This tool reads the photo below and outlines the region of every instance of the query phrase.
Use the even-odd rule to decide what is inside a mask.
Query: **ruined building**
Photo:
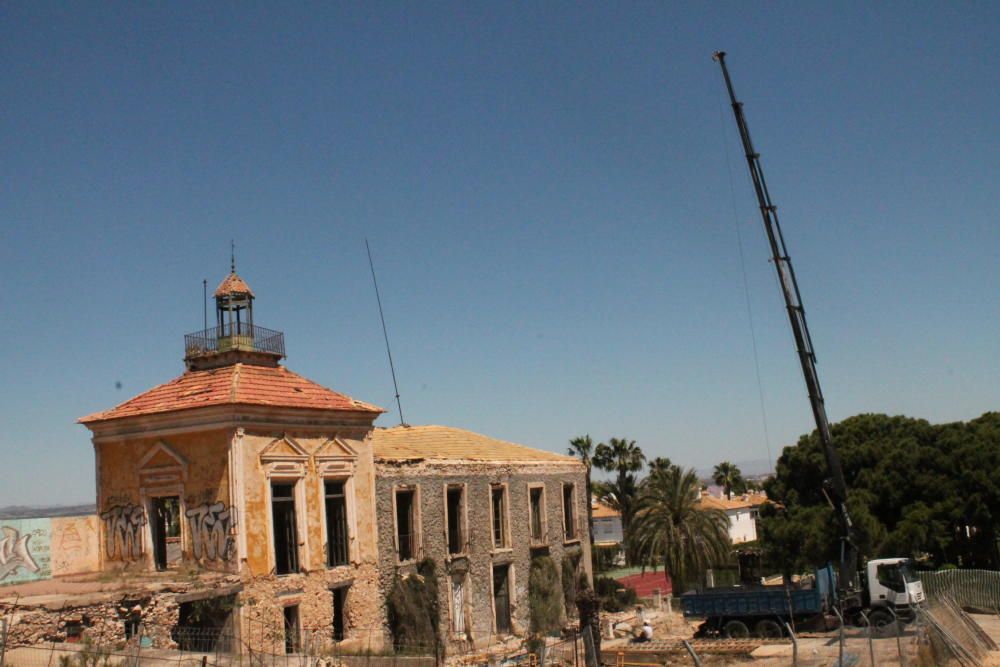
[[[432,426],[374,427],[384,410],[319,385],[280,365],[285,352],[283,335],[255,324],[253,292],[233,269],[215,291],[216,326],[185,336],[185,373],[115,407],[79,419],[91,431],[96,460],[98,545],[92,569],[104,573],[150,573],[166,583],[199,577],[205,586],[162,586],[130,610],[136,623],[156,608],[158,632],[146,631],[157,645],[185,649],[184,628],[228,634],[247,645],[280,635],[285,652],[297,653],[303,641],[325,641],[378,650],[390,642],[386,600],[389,592],[425,558],[435,561],[442,637],[449,651],[479,645],[505,634],[523,634],[528,628],[527,581],[532,557],[549,554],[565,571],[590,576],[590,546],[587,540],[585,470],[576,459],[481,436],[461,429]],[[68,634],[68,629],[55,624],[48,634]]]

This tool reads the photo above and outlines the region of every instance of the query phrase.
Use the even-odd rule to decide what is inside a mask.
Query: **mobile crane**
[[[841,464],[834,445],[816,366],[816,359],[794,270],[783,237],[777,213],[766,184],[759,154],[755,151],[741,105],[737,100],[725,60],[726,52],[718,51],[713,57],[720,64],[743,147],[790,323],[829,477],[824,483],[823,492],[834,510],[840,536],[840,556],[836,578],[829,566],[816,571],[813,593],[801,596],[801,606],[797,608],[790,595],[774,597],[775,591],[755,591],[751,589],[725,591],[718,589],[695,594],[684,602],[685,615],[708,617],[709,629],[724,634],[742,634],[748,629],[747,621],[755,621],[760,635],[781,628],[770,618],[818,617],[832,610],[831,605],[836,605],[844,618],[854,620],[867,610],[874,625],[891,623],[894,613],[903,619],[910,616],[913,604],[923,600],[922,584],[911,574],[908,558],[892,558],[867,561],[865,571],[859,576],[855,530],[847,506],[847,488]],[[735,605],[734,592],[745,600]],[[775,598],[768,603],[766,595]],[[755,608],[757,613],[746,613]]]

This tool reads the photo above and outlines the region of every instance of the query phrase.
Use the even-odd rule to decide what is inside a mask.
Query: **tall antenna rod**
[[[390,346],[378,287],[370,247],[367,238],[365,238],[365,243],[374,285],[387,352],[395,393],[395,397],[399,413],[400,425],[405,425],[400,399],[400,394],[398,388]]]
[[[203,308],[204,330],[207,331],[207,308],[208,310],[207,301],[207,279],[203,279]]]
[[[852,590],[856,586],[857,547],[855,543],[855,530],[847,508],[847,490],[842,467],[833,440],[825,408],[825,403],[816,366],[816,357],[806,320],[805,312],[795,275],[778,219],[777,208],[772,201],[765,180],[759,154],[754,148],[743,112],[742,103],[737,100],[725,60],[726,52],[718,51],[713,57],[721,67],[758,203],[797,349],[818,434],[824,452],[831,489],[821,489],[834,507],[841,534],[840,587]]]

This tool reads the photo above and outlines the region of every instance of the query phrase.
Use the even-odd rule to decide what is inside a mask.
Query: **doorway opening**
[[[153,498],[152,506],[152,523],[151,527],[155,568],[162,571],[177,565],[181,559],[181,534],[180,505],[178,496]]]

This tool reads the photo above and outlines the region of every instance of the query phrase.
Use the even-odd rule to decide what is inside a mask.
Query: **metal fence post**
[[[858,613],[863,619],[867,628],[867,635],[871,664],[874,667],[876,664],[874,654],[872,626],[870,619],[862,610]]]
[[[684,646],[692,658],[694,663],[695,667],[701,667],[702,663],[699,657],[687,639],[682,640]]]
[[[792,663],[793,667],[797,667],[798,661],[798,648],[797,637],[795,633],[790,624],[786,622],[785,624],[784,624],[792,641],[793,649]]]
[[[594,643],[592,630],[590,625],[585,625],[583,634],[585,657],[585,662],[587,667],[598,667],[601,663],[601,656],[597,655],[596,648]]]
[[[8,622],[6,618],[0,618],[0,667],[4,665],[4,661],[7,639]]]
[[[839,609],[835,606],[833,606],[833,610],[839,621],[838,655],[838,667],[843,667],[844,663],[844,643],[845,639],[844,634],[844,627],[845,621],[843,616]]]
[[[902,624],[892,606],[886,607],[893,617],[897,629],[896,638],[898,655],[901,667],[905,667],[906,663],[901,641],[902,633]]]

